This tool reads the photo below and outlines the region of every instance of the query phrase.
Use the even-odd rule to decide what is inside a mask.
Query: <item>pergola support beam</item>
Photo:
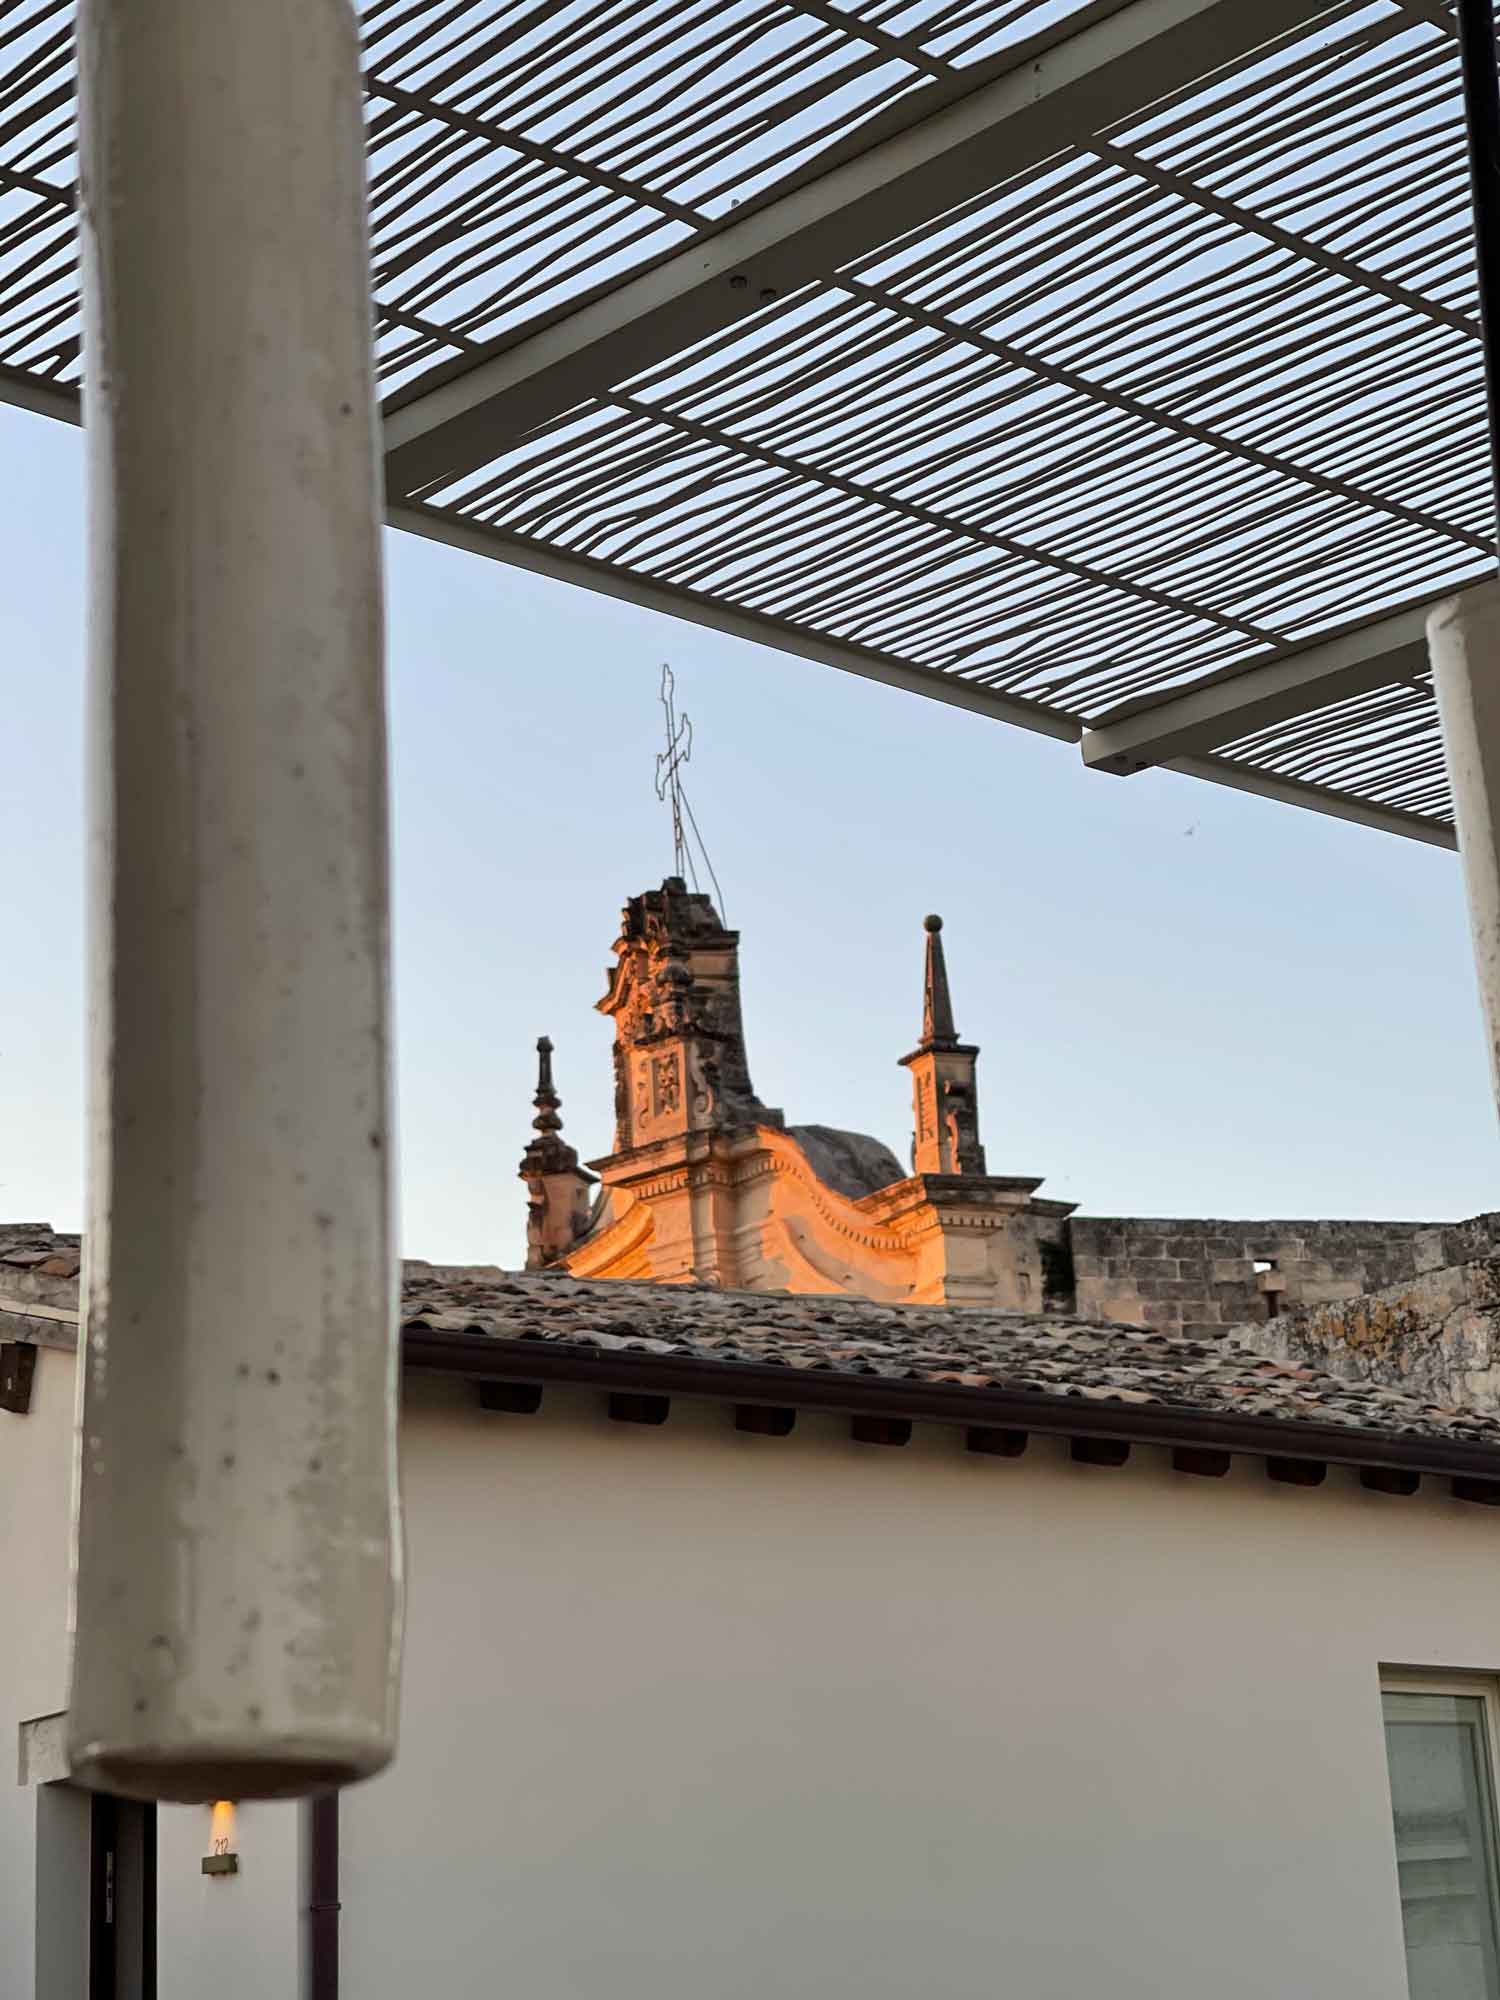
[[[1452,851],[1458,843],[1452,827],[1444,822],[1303,781],[1285,779],[1277,775],[1224,757],[1178,758],[1162,768],[1177,774],[1201,779],[1264,799],[1309,810],[1356,825]]]
[[[790,624],[543,544],[521,541],[444,511],[424,507],[389,505],[388,525],[475,554],[714,630],[1066,742],[1079,742],[1082,727],[1071,719],[958,676],[875,653]],[[1378,830],[1446,848],[1456,845],[1451,829],[1439,822],[1371,803],[1322,787],[1286,780],[1222,758],[1206,756],[1173,759],[1166,769]]]
[[[390,503],[385,516],[389,525],[437,542],[759,644],[1064,741],[1077,742],[1081,727],[1070,719],[954,675],[858,647],[772,617],[743,610],[727,602],[685,591],[630,571],[543,544],[516,539],[442,510]]]
[[[77,389],[68,384],[50,384],[20,371],[0,366],[0,403],[55,420],[78,424],[82,421],[81,399]]]
[[[1429,627],[1433,671],[1455,811],[1469,911],[1475,963],[1496,1100],[1500,1104],[1500,579],[1490,579],[1444,602],[1433,612]]]
[[[1427,667],[1426,620],[1432,604],[1426,602],[1263,661],[1207,678],[1161,701],[1126,706],[1103,718],[1082,736],[1083,761],[1092,769],[1120,776],[1202,755],[1277,723],[1424,673]]]
[[[395,1279],[388,1054],[388,854],[381,570],[357,25],[347,0],[85,0],[80,16],[90,545],[90,1106],[74,1663],[67,1745],[74,1780],[127,1795],[187,1800],[303,1793],[379,1770],[394,1748],[400,1550],[395,1515]]]
[[[1066,24],[1007,58],[1002,69],[978,72],[971,88],[715,231],[441,383],[393,404],[387,415],[387,479],[392,498],[420,497],[479,468],[539,424],[753,313],[768,298],[783,297],[883,245],[1314,18],[1324,10],[1315,0],[1126,0],[1115,8],[1092,10],[1081,29]]]

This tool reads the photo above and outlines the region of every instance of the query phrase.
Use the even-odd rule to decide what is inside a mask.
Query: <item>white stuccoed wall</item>
[[[723,1408],[677,1404],[662,1431],[608,1423],[599,1397],[553,1393],[534,1419],[484,1414],[463,1386],[410,1377],[404,1442],[411,1567],[410,1642],[401,1752],[392,1772],[344,1795],[343,1989],[349,1999],[762,2000],[770,1993],[865,2000],[1067,2000],[1097,1990],[1121,2000],[1247,2000],[1308,1992],[1323,2000],[1405,2000],[1377,1680],[1378,1662],[1500,1669],[1500,1516],[1444,1498],[1383,1499],[1337,1471],[1314,1493],[1272,1486],[1251,1462],[1219,1482],[1174,1475],[1155,1451],[1117,1472],[1070,1465],[1061,1446],[1037,1442],[1018,1463],[966,1456],[959,1434],[922,1428],[904,1451],[852,1446],[837,1421],[803,1418],[788,1441],[737,1437]],[[296,1992],[296,1809],[242,1808],[239,1877],[203,1879],[206,1812],[163,1810],[159,1859],[161,2000],[262,2000]],[[9,1420],[0,1457],[7,1568],[47,1616],[0,1620],[0,1691],[12,1720],[60,1703],[71,1362],[44,1353],[33,1417]],[[0,1774],[0,1994],[30,1995],[31,1799]]]
[[[926,1429],[903,1451],[853,1446],[835,1421],[802,1419],[789,1441],[737,1437],[724,1409],[676,1404],[663,1431],[608,1423],[598,1399],[550,1397],[536,1419],[481,1414],[463,1390],[423,1379],[409,1386],[405,1444],[412,1600],[403,1743],[393,1771],[345,1797],[344,1954],[347,1992],[371,2000],[429,1991],[448,2000],[762,2000],[771,1993],[867,2000],[1066,2000],[1101,1990],[1118,2000],[1250,2000],[1315,1992],[1321,2000],[1404,2000],[1405,1984],[1377,1680],[1378,1662],[1500,1667],[1500,1518],[1443,1497],[1398,1500],[1364,1493],[1347,1472],[1314,1493],[1274,1486],[1249,1462],[1221,1482],[1174,1475],[1155,1451],[1120,1472],[1074,1466],[1048,1442],[1013,1464],[965,1455],[959,1434]]]
[[[31,2000],[35,1987],[36,1836],[37,1791],[16,1784],[20,1722],[63,1709],[68,1692],[68,1559],[76,1369],[72,1351],[39,1349],[29,1414],[0,1413],[0,2000]],[[158,1825],[160,2000],[280,2000],[297,1992],[298,1914],[298,1818],[296,1805],[241,1806],[235,1827],[241,1874],[231,1879],[203,1877],[200,1862],[209,1845],[209,1811],[198,1807],[162,1807]],[[47,1994],[44,2000],[82,2000],[79,1994]]]
[[[298,1990],[298,1810],[296,1804],[244,1804],[237,1809],[234,1839],[240,1870],[234,1877],[203,1876],[201,1862],[210,1845],[210,1809],[199,1806],[165,1806],[158,1808],[158,2000],[295,2000]]]
[[[29,1415],[0,1412],[0,1727],[0,1995],[21,1998],[32,1993],[35,1938],[35,1865],[36,1793],[16,1785],[20,1721],[60,1710],[66,1698],[68,1547],[74,1393],[74,1354],[45,1348],[38,1351]]]

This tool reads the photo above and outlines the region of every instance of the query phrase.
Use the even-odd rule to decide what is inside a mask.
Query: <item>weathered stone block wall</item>
[[[1076,1312],[1083,1318],[1104,1318],[1209,1336],[1231,1325],[1265,1320],[1297,1306],[1330,1304],[1410,1278],[1433,1254],[1433,1244],[1445,1235],[1445,1226],[1419,1223],[1297,1220],[1240,1221],[1074,1216],[1070,1224]]]
[[[0,1306],[15,1309],[34,1303],[71,1311],[77,1309],[81,1260],[80,1239],[75,1235],[59,1235],[46,1224],[0,1224]]]
[[[1310,1363],[1345,1379],[1375,1380],[1443,1407],[1494,1408],[1500,1400],[1500,1258],[1493,1256],[1468,1264],[1425,1272],[1365,1297],[1283,1315],[1255,1334],[1256,1349],[1283,1360]]]
[[[1469,1406],[1493,1410],[1500,1399],[1500,1215],[1490,1214],[1423,1232],[1415,1241],[1416,1271],[1365,1296],[1331,1304],[1311,1305],[1282,1315],[1256,1334],[1256,1348],[1283,1360],[1312,1363],[1345,1379],[1376,1380],[1444,1407]]]

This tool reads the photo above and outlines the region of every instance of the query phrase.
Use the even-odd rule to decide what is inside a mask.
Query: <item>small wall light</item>
[[[232,1801],[220,1800],[212,1805],[209,1851],[202,1857],[201,1870],[204,1875],[232,1875],[238,1873],[238,1856],[234,1846],[235,1824],[235,1805]]]

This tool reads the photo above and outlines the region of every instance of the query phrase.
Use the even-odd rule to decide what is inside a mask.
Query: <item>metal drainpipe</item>
[[[303,2000],[336,2000],[339,1992],[340,1832],[339,1793],[329,1792],[303,1802],[302,1854]]]

